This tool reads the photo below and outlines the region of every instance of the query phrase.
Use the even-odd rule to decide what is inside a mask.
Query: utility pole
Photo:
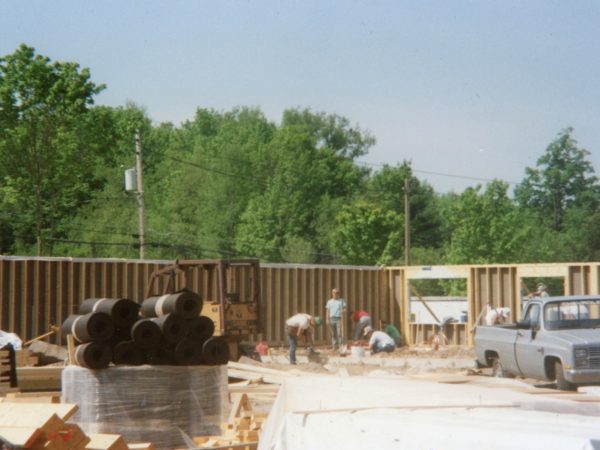
[[[137,175],[137,194],[138,200],[139,222],[139,239],[140,259],[144,259],[145,241],[145,232],[144,209],[144,192],[143,187],[142,164],[142,149],[140,139],[140,134],[139,129],[136,129],[135,134],[136,169]]]
[[[404,181],[404,245],[405,249],[404,254],[404,260],[405,266],[410,266],[410,206],[409,202],[410,198],[409,193],[409,176],[407,175]]]

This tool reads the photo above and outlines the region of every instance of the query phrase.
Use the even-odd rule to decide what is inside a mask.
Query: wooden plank
[[[3,440],[8,442],[12,445],[27,448],[31,447],[42,435],[42,430],[35,427],[17,427],[13,426],[9,427],[4,426],[0,426],[0,436]]]
[[[85,447],[86,450],[128,450],[129,448],[124,440],[121,435],[115,434],[91,433],[87,435],[90,439],[90,440]]]
[[[66,421],[76,413],[78,406],[74,404],[69,404],[63,403],[55,404],[39,403],[41,404],[4,403],[0,403],[0,425],[8,425],[25,426],[39,424],[40,421],[46,421],[50,416],[55,415],[59,418]]]
[[[247,395],[244,393],[235,396],[233,402],[230,412],[229,418],[228,422],[233,422],[236,417],[240,417],[242,410],[249,412],[252,412],[252,407],[250,403]]]
[[[48,441],[43,446],[43,450],[84,450],[86,445],[91,440],[81,429],[77,424],[65,424],[65,426],[55,431],[48,434]],[[31,450],[37,450],[35,447]]]
[[[60,403],[61,393],[60,391],[42,391],[38,392],[11,392],[6,394],[6,398],[9,402],[13,399],[18,399],[24,402],[29,401],[27,402],[36,403],[36,402],[43,403]]]
[[[8,395],[16,393],[8,393],[6,397],[0,399],[0,403],[29,403],[40,404],[38,403],[55,404],[60,403],[60,399],[59,396],[51,396],[49,395],[45,396],[27,397],[12,397]]]
[[[75,342],[74,337],[72,334],[68,334],[67,337],[68,360],[68,361],[70,365],[76,365],[75,356]]]
[[[129,443],[127,447],[131,450],[156,450],[154,444],[152,443]]]
[[[62,366],[54,366],[50,367],[17,367],[17,373],[18,387],[23,391],[38,391],[61,390],[61,376],[63,368]]]

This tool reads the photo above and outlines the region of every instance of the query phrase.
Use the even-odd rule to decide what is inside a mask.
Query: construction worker
[[[357,342],[360,338],[363,331],[366,326],[372,326],[372,321],[370,315],[366,311],[362,310],[355,310],[351,315],[351,319],[354,325],[353,340]]]
[[[485,317],[485,323],[489,326],[498,325],[506,322],[510,313],[510,308],[505,307],[495,308],[488,305],[488,311]]]
[[[342,325],[343,316],[345,312],[346,304],[345,300],[340,297],[340,291],[335,287],[332,291],[332,297],[327,301],[326,306],[327,313],[326,316],[326,321],[329,326],[332,337],[332,344],[333,350],[336,350],[341,343],[342,335],[341,329]]]
[[[380,352],[393,352],[395,349],[395,344],[393,339],[389,335],[382,331],[374,331],[370,326],[366,326],[364,330],[364,335],[369,339],[368,344],[368,348],[371,352],[373,354]]]
[[[532,295],[536,297],[549,297],[549,293],[548,293],[546,285],[542,283],[540,283],[537,285],[537,289]]]
[[[312,352],[313,338],[313,326],[320,326],[322,322],[321,317],[317,316],[314,317],[305,313],[298,313],[289,318],[286,322],[286,333],[288,338],[288,342],[290,346],[289,353],[289,358],[290,364],[295,365],[296,363],[296,351],[298,343],[298,337],[302,337],[307,345],[309,345],[309,352]]]
[[[382,331],[383,331],[391,337],[394,341],[396,346],[400,347],[402,343],[402,337],[400,331],[392,324],[385,321],[381,320],[381,325]]]

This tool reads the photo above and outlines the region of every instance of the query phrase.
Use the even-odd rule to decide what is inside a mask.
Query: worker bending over
[[[358,341],[363,333],[363,330],[368,326],[372,327],[372,321],[370,315],[366,311],[362,310],[357,310],[352,313],[351,317],[354,327],[353,340]]]
[[[303,337],[304,341],[309,347],[309,352],[312,352],[313,338],[313,327],[321,325],[322,322],[319,316],[314,317],[305,313],[298,313],[289,318],[286,322],[286,332],[290,348],[289,351],[289,358],[290,364],[296,365],[296,351],[298,343],[298,337]]]

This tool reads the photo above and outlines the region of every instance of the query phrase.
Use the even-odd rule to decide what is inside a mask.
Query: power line
[[[410,166],[410,171],[417,173],[421,173],[431,175],[441,176],[460,179],[485,182],[491,182],[497,179],[492,179],[479,177],[475,177],[463,175],[454,174],[442,172],[438,172],[415,169]],[[382,168],[388,166],[392,167],[392,164],[380,163],[371,163],[360,161],[355,164],[363,166],[380,167]],[[519,185],[520,182],[501,180],[511,185]]]
[[[164,157],[171,160],[176,162],[198,168],[202,170],[234,178],[239,179],[244,179],[257,182],[266,185],[266,182],[257,178],[251,177],[246,176],[237,174],[229,173],[212,168],[208,168],[201,165],[169,156]]]

